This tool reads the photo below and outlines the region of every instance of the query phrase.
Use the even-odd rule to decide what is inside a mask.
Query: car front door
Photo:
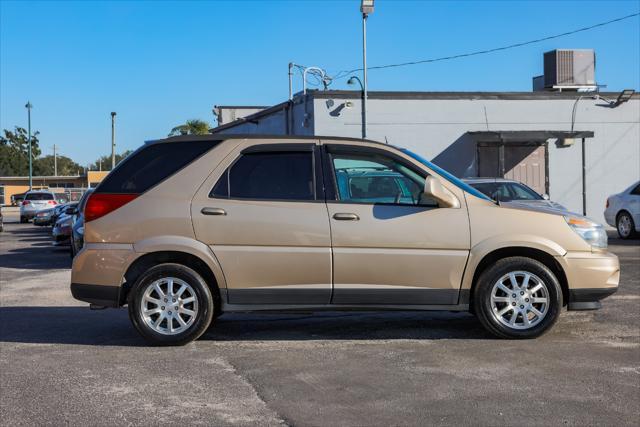
[[[460,208],[439,208],[435,201],[424,197],[422,193],[427,172],[398,152],[371,146],[327,143],[322,146],[332,243],[334,288],[332,300],[333,304],[442,305],[457,304],[461,281],[469,252],[470,240],[469,224],[464,196],[459,192]]]
[[[331,255],[329,225],[320,172],[320,156],[315,143],[287,140],[281,144],[261,143],[255,140],[247,140],[234,149],[214,171],[192,202],[192,218],[197,239],[209,245],[221,265],[227,284],[228,302],[234,304],[328,304],[331,296]]]

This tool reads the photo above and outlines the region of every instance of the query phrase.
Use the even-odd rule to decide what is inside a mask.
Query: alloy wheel
[[[526,271],[513,271],[502,276],[494,285],[491,292],[491,307],[494,318],[502,324],[512,329],[523,330],[533,328],[543,320],[549,309],[549,292],[547,286],[538,276]]]
[[[154,331],[164,335],[175,335],[184,332],[195,322],[198,311],[198,298],[192,286],[183,280],[173,277],[167,277],[156,280],[146,287],[141,300],[140,312],[145,323]]]
[[[619,217],[617,226],[619,234],[623,237],[625,237],[625,238],[629,236],[631,232],[631,220],[629,216],[625,214],[624,214]]]

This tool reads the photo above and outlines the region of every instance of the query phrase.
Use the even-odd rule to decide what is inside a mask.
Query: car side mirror
[[[77,212],[77,208],[73,207],[70,207],[65,209],[65,214],[70,215],[75,215]]]
[[[425,195],[434,199],[438,202],[438,206],[448,208],[460,208],[460,203],[457,197],[446,188],[442,184],[438,179],[432,176],[428,176],[425,181],[424,190],[424,195]]]
[[[542,198],[545,200],[550,200],[550,199],[549,195],[545,193],[545,194],[542,195]]]

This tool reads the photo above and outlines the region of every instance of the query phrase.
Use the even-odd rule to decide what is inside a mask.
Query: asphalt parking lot
[[[620,292],[607,299],[602,310],[591,312],[564,312],[555,328],[540,339],[528,341],[495,340],[486,333],[471,315],[448,313],[342,313],[266,315],[243,314],[223,315],[201,340],[181,348],[148,348],[130,324],[125,310],[90,311],[87,305],[73,299],[68,290],[71,260],[66,249],[51,247],[47,229],[17,222],[17,216],[5,212],[5,231],[0,234],[0,421],[2,425],[162,424],[171,423],[219,425],[438,425],[461,424],[506,425],[637,425],[640,415],[640,241],[624,242],[610,238],[610,247],[622,260]]]

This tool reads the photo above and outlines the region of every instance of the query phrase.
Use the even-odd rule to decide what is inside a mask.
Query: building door
[[[524,183],[540,194],[548,193],[547,158],[547,149],[545,144],[536,143],[506,144],[500,144],[478,143],[478,176],[483,177],[496,177],[510,179]]]

